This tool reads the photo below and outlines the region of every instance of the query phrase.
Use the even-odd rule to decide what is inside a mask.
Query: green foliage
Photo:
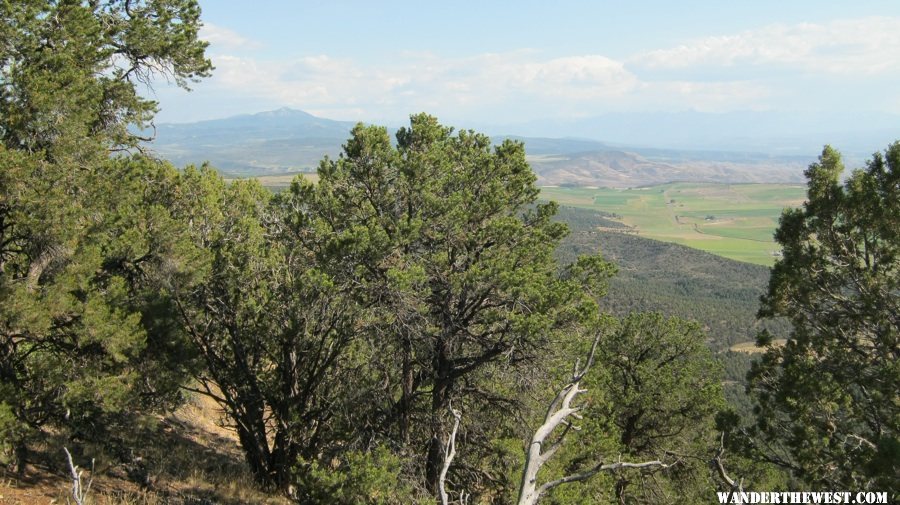
[[[173,168],[141,158],[109,160],[93,170],[72,172],[56,163],[48,163],[28,154],[0,150],[9,177],[0,191],[0,297],[0,390],[8,411],[15,417],[17,427],[7,429],[6,442],[22,446],[46,424],[64,425],[83,438],[105,437],[122,416],[171,404],[176,398],[184,366],[176,354],[184,351],[179,332],[156,319],[169,302],[159,292],[168,275],[179,269],[178,236],[167,210],[163,188],[175,177]]]
[[[756,455],[792,469],[796,476],[812,484],[859,490],[898,490],[900,410],[897,393],[900,388],[900,328],[898,298],[900,279],[900,143],[894,143],[883,154],[876,153],[865,169],[853,171],[843,183],[839,180],[844,169],[839,152],[826,146],[818,162],[808,168],[808,200],[802,208],[785,210],[775,239],[783,246],[783,258],[777,262],[759,314],[764,317],[782,316],[789,318],[793,328],[787,345],[771,348],[750,374],[752,391],[760,404],[757,425],[759,436],[751,440]]]
[[[144,128],[152,119],[157,104],[138,95],[136,84],[149,84],[156,75],[168,76],[183,87],[188,81],[209,75],[212,66],[204,56],[205,42],[197,40],[200,10],[195,0],[91,1],[4,0],[0,5],[4,44],[0,48],[0,67],[3,71],[0,87],[0,139],[9,148],[35,152],[44,151],[50,159],[77,161],[104,155],[106,147],[134,147],[138,140],[128,127]]]
[[[746,390],[747,382],[747,375],[754,361],[758,360],[760,356],[744,352],[725,351],[718,354],[717,358],[724,368],[724,375],[723,388],[727,404],[740,418],[748,423],[754,419],[754,402]]]
[[[49,424],[70,430],[72,438],[106,438],[111,446],[130,416],[166,406],[179,399],[177,390],[189,361],[179,332],[171,323],[172,306],[163,289],[171,276],[190,275],[182,233],[169,213],[169,190],[176,173],[172,167],[141,157],[109,159],[110,150],[137,146],[137,139],[128,128],[145,126],[155,111],[155,104],[137,95],[136,83],[147,83],[155,73],[174,77],[179,84],[208,74],[210,63],[202,57],[206,44],[197,40],[199,10],[192,0],[105,1],[0,1],[0,167],[0,347],[0,395],[3,399],[3,443],[15,446],[20,470],[24,468],[27,442]]]
[[[411,126],[398,131],[396,148],[384,128],[356,126],[340,159],[322,161],[313,202],[313,225],[324,239],[323,251],[335,259],[327,268],[332,272],[353,272],[357,299],[372,310],[365,329],[373,350],[370,367],[378,374],[368,385],[373,402],[350,424],[371,427],[373,437],[384,437],[402,446],[420,461],[425,484],[434,492],[449,428],[449,406],[462,408],[466,416],[459,435],[470,442],[460,454],[461,464],[450,469],[455,483],[477,494],[476,484],[495,488],[502,474],[478,463],[491,439],[507,428],[500,419],[514,416],[517,383],[553,341],[557,331],[596,317],[595,296],[602,296],[611,268],[601,259],[585,260],[560,273],[552,252],[566,233],[566,226],[553,221],[555,204],[533,205],[538,192],[521,143],[509,141],[494,147],[488,137],[469,131],[454,132],[425,114],[411,117]],[[291,193],[299,194],[304,188],[296,184]]]
[[[179,178],[175,214],[189,234],[199,260],[194,278],[174,279],[170,287],[180,322],[205,366],[197,378],[205,393],[218,402],[233,423],[252,474],[261,486],[287,488],[297,458],[320,458],[323,443],[337,444],[340,435],[333,431],[340,423],[331,420],[354,395],[352,376],[346,354],[353,342],[356,308],[346,295],[351,287],[320,269],[314,261],[316,245],[303,215],[291,213],[306,202],[291,197],[277,198],[252,180],[227,184],[209,166],[197,170],[189,166]]]
[[[316,462],[311,463],[313,468],[306,475],[307,482],[301,487],[308,493],[299,497],[305,503],[321,503],[347,505],[363,504],[368,505],[390,505],[398,503],[434,503],[431,497],[416,497],[407,477],[402,474],[404,464],[400,457],[384,446],[379,446],[370,451],[348,451],[342,454],[338,461],[333,461],[328,467]]]
[[[673,317],[667,318],[657,313],[636,313],[606,325],[594,366],[585,381],[584,420],[579,422],[583,431],[570,435],[575,441],[558,454],[560,458],[546,478],[558,477],[599,461],[613,462],[616,457],[625,461],[672,460],[671,454],[678,454],[679,463],[668,469],[646,473],[623,471],[555,491],[547,498],[549,503],[578,503],[577,496],[590,496],[594,499],[630,503],[695,503],[708,498],[714,486],[706,464],[716,437],[714,417],[724,406],[720,366],[704,343],[705,337],[697,324]]]
[[[602,388],[606,393],[609,406],[602,416],[612,419],[619,432],[621,445],[632,455],[650,454],[661,449],[667,438],[682,434],[688,429],[709,421],[721,406],[721,368],[705,345],[705,337],[698,324],[675,318],[666,318],[657,313],[637,313],[625,317],[601,346],[598,362],[607,373]]]
[[[722,369],[705,344],[705,336],[698,324],[673,317],[667,318],[657,313],[636,313],[625,318],[603,345],[598,361],[607,373],[601,386],[606,393],[607,401],[597,414],[610,420],[618,435],[620,451],[633,459],[660,457],[664,451],[697,457],[692,460],[684,456],[681,464],[669,470],[656,486],[645,482],[639,490],[630,490],[631,478],[626,475],[619,476],[616,483],[616,496],[623,497],[633,493],[635,501],[655,502],[672,492],[684,503],[695,502],[708,495],[708,476],[703,461],[711,441],[715,439],[713,417],[724,406],[721,382]]]

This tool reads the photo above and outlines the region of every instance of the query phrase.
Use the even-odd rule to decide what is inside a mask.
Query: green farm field
[[[779,253],[773,235],[783,208],[800,206],[805,198],[805,187],[801,185],[761,184],[672,183],[656,186],[624,189],[572,187],[541,187],[541,199],[555,201],[562,205],[591,209],[615,215],[614,219],[629,227],[639,235],[659,240],[677,243],[740,261],[771,266]]]

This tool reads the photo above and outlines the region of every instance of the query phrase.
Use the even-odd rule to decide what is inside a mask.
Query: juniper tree
[[[900,307],[900,143],[894,143],[883,153],[876,153],[863,169],[854,170],[842,183],[843,165],[839,151],[827,146],[805,173],[808,181],[807,200],[801,208],[784,210],[775,237],[784,254],[774,265],[767,293],[762,299],[760,317],[787,317],[793,328],[785,346],[772,346],[750,373],[750,388],[759,403],[756,434],[749,439],[755,455],[789,469],[806,482],[836,488],[884,491],[898,489],[898,463],[900,459]],[[770,337],[764,333],[759,340],[766,345]]]
[[[171,398],[181,367],[168,351],[179,350],[177,331],[167,323],[166,297],[153,295],[165,276],[187,265],[176,227],[168,214],[167,189],[175,176],[172,167],[142,158],[109,158],[110,151],[138,146],[138,137],[131,132],[147,125],[155,111],[155,103],[140,96],[137,87],[162,74],[181,84],[206,75],[212,67],[202,54],[206,44],[198,40],[199,9],[193,0],[106,1],[0,1],[0,268],[0,438],[17,446],[19,465],[23,469],[26,441],[46,424],[63,422],[85,437],[104,428],[110,415],[163,405]]]
[[[418,464],[419,473],[430,492],[436,496],[450,427],[449,404],[467,412],[459,433],[471,442],[468,453],[460,446],[461,462],[450,469],[455,481],[474,483],[483,478],[499,480],[493,469],[470,463],[490,442],[487,432],[502,423],[496,420],[514,419],[516,375],[541,358],[560,329],[596,315],[596,305],[584,289],[591,286],[599,297],[611,268],[598,257],[584,258],[576,266],[561,273],[552,253],[567,231],[565,226],[552,220],[556,204],[536,204],[538,189],[521,143],[506,141],[495,147],[487,136],[468,131],[454,132],[425,114],[412,116],[410,127],[399,130],[395,147],[384,128],[357,125],[340,158],[321,162],[315,204],[316,226],[327,240],[326,250],[343,252],[329,268],[352,273],[359,302],[374,312],[366,329],[375,349],[373,366],[382,380],[371,383],[376,402],[358,418],[359,425],[399,442]]]
[[[0,5],[3,41],[0,45],[0,140],[9,149],[43,152],[49,159],[78,161],[81,157],[103,153],[108,149],[136,146],[141,138],[133,132],[150,126],[157,103],[141,96],[138,90],[159,77],[170,79],[184,87],[193,80],[207,76],[212,68],[210,61],[203,56],[207,43],[198,40],[200,10],[195,0],[15,0],[5,0]]]
[[[187,265],[178,230],[167,209],[167,188],[176,174],[172,167],[142,158],[107,160],[91,169],[90,176],[21,152],[0,150],[0,160],[6,169],[0,195],[0,394],[0,409],[6,412],[0,430],[5,443],[16,445],[19,468],[24,464],[26,443],[48,423],[69,428],[72,436],[103,439],[116,416],[161,407],[175,401],[183,370],[176,357],[184,350],[177,331],[167,323],[168,301],[160,292],[166,279]]]
[[[334,417],[344,403],[361,400],[353,390],[353,367],[348,364],[347,350],[355,341],[356,308],[347,295],[350,287],[318,266],[314,256],[317,238],[309,227],[303,196],[277,197],[254,181],[239,181],[228,184],[208,166],[198,171],[189,167],[180,178],[180,198],[174,205],[174,214],[187,228],[200,259],[197,276],[171,285],[179,319],[204,365],[197,377],[200,391],[218,402],[235,430],[251,472],[261,486],[286,490],[303,471],[299,463],[317,461],[321,452],[341,444],[334,434]],[[311,186],[297,182],[294,187],[301,195],[311,191]]]

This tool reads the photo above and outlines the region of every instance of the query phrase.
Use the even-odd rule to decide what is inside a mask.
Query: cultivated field
[[[805,198],[805,187],[801,185],[672,183],[657,186],[623,189],[597,188],[541,187],[541,198],[556,201],[563,205],[592,209],[615,215],[614,219],[630,227],[634,233],[654,239],[682,244],[733,259],[763,265],[772,265],[779,252],[772,236],[783,208],[800,206]]]
[[[271,189],[274,191],[282,191],[289,188],[291,183],[297,175],[301,175],[314,183],[318,181],[318,174],[314,173],[288,173],[290,174],[268,175],[253,177],[253,178],[259,181],[263,186]],[[229,181],[237,179],[225,179]]]

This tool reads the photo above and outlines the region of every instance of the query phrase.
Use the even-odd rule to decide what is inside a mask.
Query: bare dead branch
[[[728,475],[725,469],[722,461],[722,457],[724,454],[724,441],[725,433],[723,432],[720,438],[720,447],[715,457],[711,460],[711,464],[717,472],[719,476],[730,488],[731,492],[743,492],[743,479],[736,481],[730,477]]]
[[[538,498],[551,489],[565,483],[576,482],[585,480],[601,472],[613,472],[620,469],[629,468],[636,469],[659,468],[668,468],[670,465],[658,460],[638,463],[622,462],[607,464],[598,464],[594,467],[586,471],[568,476],[543,484],[538,490]]]
[[[439,477],[438,484],[441,502],[442,505],[449,505],[449,498],[445,488],[446,478],[449,468],[456,454],[456,444],[455,440],[460,422],[461,418],[461,412],[452,408],[452,403],[449,407],[455,419],[447,445],[444,452],[444,463]],[[461,492],[461,499],[464,500],[465,492]]]
[[[82,478],[82,473],[74,463],[71,454],[65,446],[63,449],[66,455],[69,468],[73,484],[71,493],[76,505],[85,505],[87,496],[89,494],[93,479],[94,460],[91,461],[91,477],[88,481],[86,486],[83,485]]]

